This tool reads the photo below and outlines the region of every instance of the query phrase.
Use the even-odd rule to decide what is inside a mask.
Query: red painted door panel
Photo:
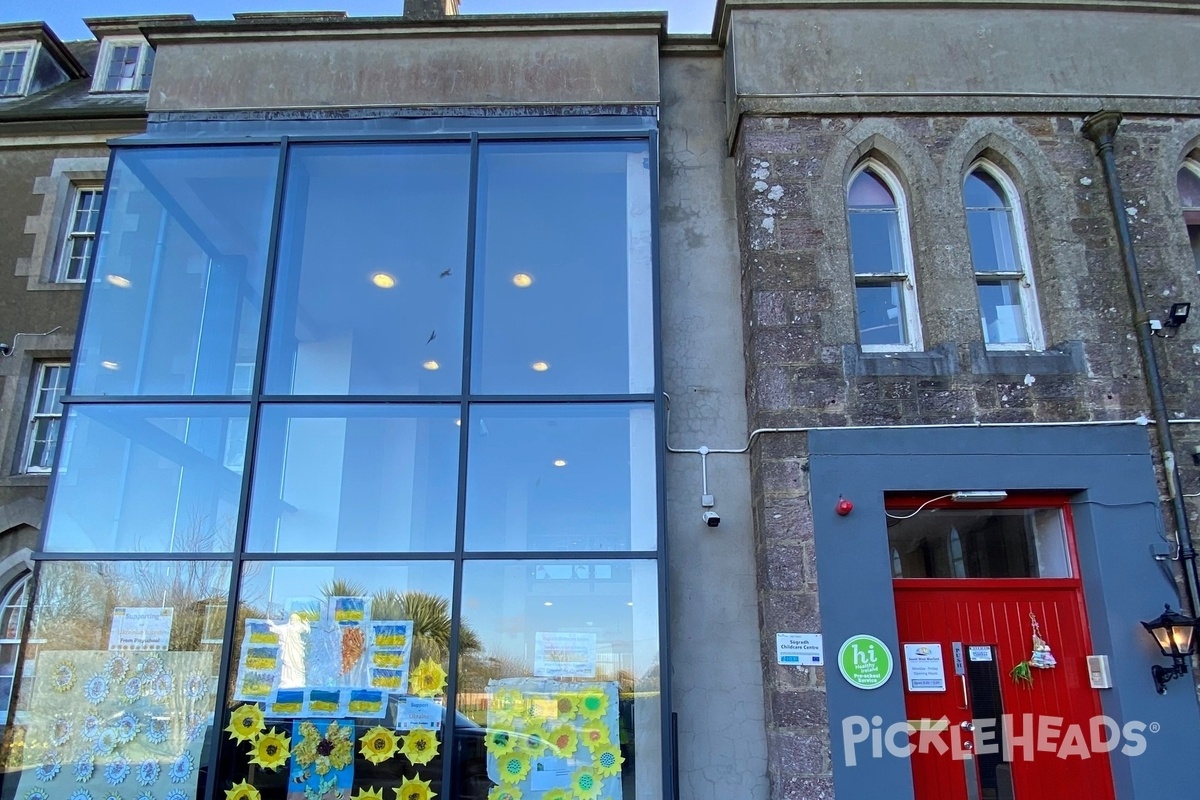
[[[1108,755],[1089,748],[1092,719],[1102,714],[1097,691],[1089,687],[1086,657],[1091,651],[1079,581],[1072,579],[958,580],[898,580],[894,581],[900,643],[941,643],[944,658],[947,692],[905,692],[909,721],[947,719],[952,729],[939,734],[949,751],[942,754],[932,743],[911,756],[917,800],[966,800],[968,796],[966,765],[975,770],[980,800],[1038,800],[1086,795],[1093,800],[1113,800],[1113,790]],[[1058,663],[1053,669],[1033,669],[1033,686],[1018,684],[1009,674],[1014,665],[1031,657],[1032,612]],[[963,644],[966,672],[965,680],[954,673],[953,643]],[[967,748],[951,746],[956,735],[970,744],[973,759],[961,759]],[[976,650],[979,661],[970,661],[968,647],[990,647],[991,663],[984,660],[988,650]],[[1010,717],[1009,754],[1005,754],[1003,717]],[[974,735],[958,727],[966,721],[977,726]],[[999,754],[982,753],[989,745],[999,748]],[[909,740],[917,745],[921,738],[915,733]]]

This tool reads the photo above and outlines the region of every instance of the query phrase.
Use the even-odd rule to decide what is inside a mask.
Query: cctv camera
[[[707,511],[702,514],[702,520],[710,527],[718,527],[721,521],[721,518],[719,514],[713,511]]]

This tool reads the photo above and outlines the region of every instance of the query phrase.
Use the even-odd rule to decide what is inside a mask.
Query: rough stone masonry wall
[[[1092,145],[1080,134],[1082,119],[1070,117],[888,117],[743,117],[735,151],[750,428],[976,422],[1019,422],[1132,418],[1150,412],[1106,188]],[[774,631],[820,631],[812,520],[807,498],[805,434],[765,436],[752,453],[752,490],[755,506],[770,774],[773,798],[832,798],[833,792],[823,671],[786,669],[774,665]],[[844,199],[850,170],[870,155],[896,172],[906,189],[925,353],[890,356],[858,353]],[[1047,349],[1046,353],[997,355],[984,350],[960,190],[966,169],[981,156],[1003,168],[1021,193]],[[1200,129],[1194,120],[1128,120],[1118,136],[1118,159],[1150,309],[1200,296],[1175,193],[1174,170]],[[1170,406],[1181,415],[1200,418],[1195,326],[1159,346]],[[1188,458],[1187,482],[1196,481]],[[1180,429],[1181,443],[1194,438]]]

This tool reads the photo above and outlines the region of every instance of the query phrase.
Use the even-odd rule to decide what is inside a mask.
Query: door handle
[[[964,721],[960,723],[960,728],[964,731],[968,732],[972,732],[976,729],[972,721]]]
[[[958,706],[960,710],[965,710],[969,708],[968,695],[967,680],[965,674],[960,674],[961,687],[962,693],[962,705]]]

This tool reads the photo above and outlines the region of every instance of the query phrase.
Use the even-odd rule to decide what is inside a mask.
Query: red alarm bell
[[[840,516],[846,516],[850,514],[854,507],[852,502],[839,495],[839,500],[835,508],[836,513]]]

